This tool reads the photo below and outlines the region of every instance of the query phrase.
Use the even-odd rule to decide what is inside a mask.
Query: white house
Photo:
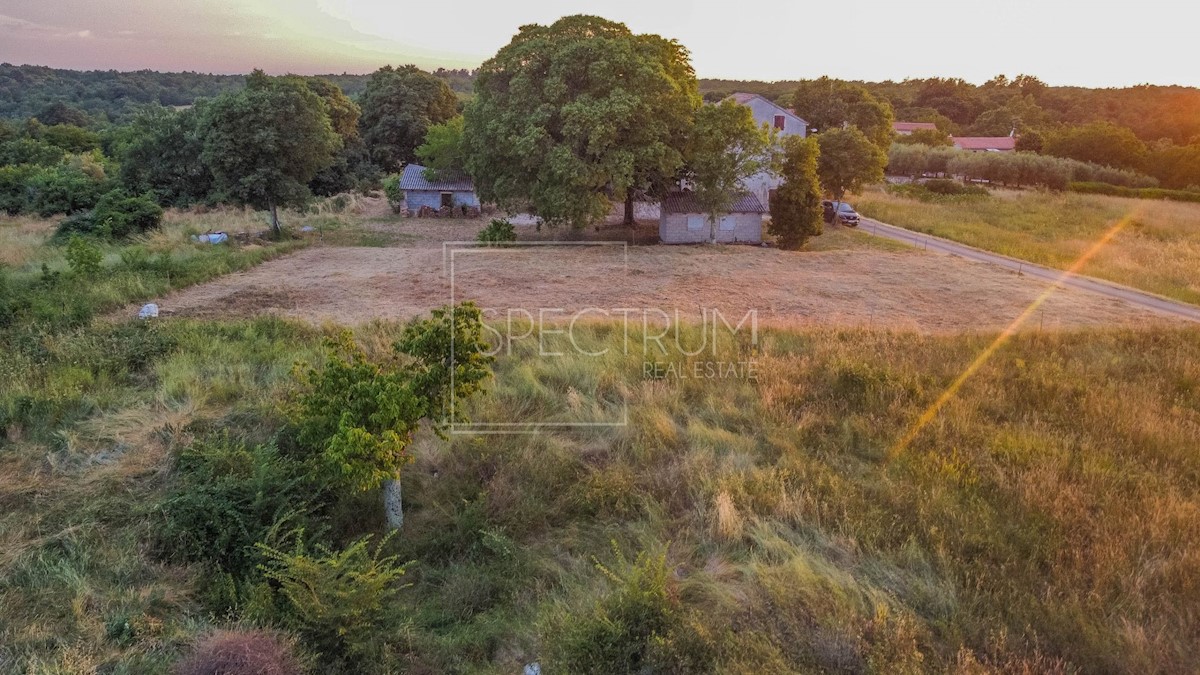
[[[751,109],[756,123],[770,126],[781,136],[794,136],[806,137],[808,133],[808,123],[791,111],[757,94],[745,93],[736,93],[728,98]],[[744,187],[756,196],[761,205],[769,205],[771,192],[782,184],[782,178],[774,173],[764,172],[755,175],[744,181]]]
[[[691,192],[677,192],[669,195],[663,200],[660,218],[660,240],[666,244],[702,243],[713,241],[723,243],[761,243],[763,232],[763,217],[766,210],[754,194],[747,192],[736,196],[727,213],[714,220],[698,205]]]

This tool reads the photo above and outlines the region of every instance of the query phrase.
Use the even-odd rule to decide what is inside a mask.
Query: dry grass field
[[[1066,270],[1118,223],[1128,219],[1107,245],[1100,249],[1079,272],[1186,302],[1200,304],[1200,204],[1144,200],[1084,194],[997,190],[990,199],[953,199],[935,203],[919,201],[873,189],[860,196],[854,204],[865,215],[893,225],[947,238],[990,251]]]
[[[649,307],[698,318],[704,308],[739,316],[756,309],[763,325],[798,327],[826,326],[879,327],[926,332],[982,331],[1003,329],[1046,288],[1043,284],[988,265],[931,255],[839,227],[813,240],[802,253],[747,246],[573,246],[574,241],[558,241],[563,245],[460,251],[454,254],[454,297],[504,312],[511,309],[559,308],[569,314],[587,308]],[[451,301],[451,276],[446,241],[472,241],[480,222],[396,219],[367,224],[372,230],[404,234],[405,240],[397,246],[370,249],[332,246],[318,247],[160,299],[161,308],[173,315],[210,318],[272,315],[351,324],[410,318]],[[1075,290],[1056,290],[1028,327],[1053,329],[1086,326],[1155,323],[1164,318],[1119,302]],[[573,239],[609,240],[627,233],[616,229]],[[521,237],[543,245],[556,233],[536,233],[529,228]]]
[[[319,363],[322,339],[348,323],[369,353],[385,352],[408,318],[450,301],[441,242],[472,239],[482,222],[400,220],[378,214],[289,216],[312,229],[299,241],[201,246],[187,236],[200,230],[259,226],[253,213],[172,214],[164,231],[142,240],[104,246],[104,275],[87,279],[69,268],[43,222],[0,223],[0,242],[13,242],[0,295],[0,673],[169,673],[206,634],[265,625],[293,636],[312,672],[512,673],[537,660],[549,672],[594,669],[616,655],[667,672],[1034,673],[1196,673],[1200,635],[1200,333],[1078,293],[1054,294],[1045,321],[996,344],[996,333],[1045,287],[984,265],[930,255],[847,230],[831,232],[796,254],[765,248],[631,246],[614,248],[530,247],[466,253],[455,260],[455,291],[497,307],[631,307],[759,309],[764,329],[756,346],[743,335],[701,355],[647,353],[612,323],[592,321],[574,331],[577,349],[548,357],[528,338],[498,356],[494,381],[467,411],[474,422],[552,424],[537,435],[419,434],[403,476],[407,524],[383,551],[408,565],[397,594],[376,626],[319,655],[282,595],[258,576],[254,533],[307,518],[310,539],[336,550],[382,530],[378,493],[329,493],[291,449],[297,361]],[[753,364],[753,376],[698,377],[712,361]],[[160,297],[167,317],[154,323],[129,320],[139,302]],[[531,239],[607,239],[616,231],[523,233]],[[180,562],[180,535],[205,543],[200,556]],[[194,511],[193,527],[173,531],[180,502]],[[238,577],[213,550],[245,557]],[[682,328],[685,346],[700,341],[691,324]],[[353,646],[376,656],[354,662]]]

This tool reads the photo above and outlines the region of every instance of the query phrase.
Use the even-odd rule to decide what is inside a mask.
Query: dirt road
[[[1087,276],[1073,274],[961,244],[950,240],[909,230],[864,217],[860,226],[861,231],[912,245],[922,250],[951,255],[997,266],[1051,284],[1057,283],[1064,287],[1088,292],[1125,302],[1132,306],[1193,321],[1200,322],[1200,307],[1158,296],[1125,286]]]

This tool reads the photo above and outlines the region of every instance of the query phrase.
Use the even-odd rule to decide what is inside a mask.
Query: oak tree
[[[817,135],[820,151],[818,169],[821,184],[837,201],[841,201],[847,192],[857,191],[866,184],[882,181],[884,177],[883,171],[888,156],[856,127],[843,128],[830,130]]]
[[[209,104],[204,116],[204,146],[202,157],[211,169],[219,192],[229,200],[270,211],[272,233],[279,234],[280,228],[277,210],[279,206],[301,205],[311,197],[308,184],[319,171],[329,165],[342,142],[333,129],[324,102],[302,79],[293,77],[271,78],[256,70],[247,80],[247,86],[241,91],[223,94]]]
[[[386,171],[396,171],[415,159],[415,149],[424,142],[429,128],[447,121],[458,114],[458,99],[444,80],[410,65],[397,68],[387,65],[371,75],[359,100],[362,114],[359,123],[362,136],[373,161]]]
[[[624,25],[593,16],[571,16],[547,26],[528,25],[478,71],[474,99],[464,112],[470,171],[482,198],[512,209],[531,208],[546,222],[581,226],[601,219],[610,211],[612,199],[626,201],[628,211],[636,194],[659,195],[666,192],[682,165],[687,138],[700,98],[687,51],[676,42],[653,35],[635,35]]]

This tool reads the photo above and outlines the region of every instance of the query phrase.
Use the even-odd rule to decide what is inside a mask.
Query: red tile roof
[[[908,122],[898,121],[893,123],[894,131],[899,132],[922,130],[936,130],[937,128],[935,124],[930,122]]]
[[[1016,142],[1017,138],[1005,136],[1006,137],[953,137],[953,141],[955,146],[965,150],[987,150],[1008,151],[1015,150]]]

